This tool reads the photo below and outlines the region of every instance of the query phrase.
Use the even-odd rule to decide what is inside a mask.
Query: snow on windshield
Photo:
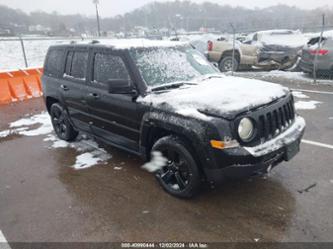
[[[178,48],[172,47],[174,48],[160,48],[137,50],[134,53],[134,58],[142,76],[148,85],[153,86],[175,82],[184,81],[188,81],[202,75],[216,73],[216,69],[208,62],[204,56],[194,49],[187,47]]]

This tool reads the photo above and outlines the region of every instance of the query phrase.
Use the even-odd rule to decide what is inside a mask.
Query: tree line
[[[199,4],[188,1],[176,1],[166,2],[154,2],[122,15],[118,15],[114,17],[101,17],[101,26],[103,31],[124,32],[132,31],[135,27],[140,26],[148,28],[151,30],[168,29],[172,30],[179,29],[183,29],[189,31],[196,31],[201,28],[205,28],[222,32],[230,32],[232,23],[238,32],[246,32],[269,29],[300,29],[304,31],[315,31],[319,30],[321,23],[321,16],[324,12],[326,16],[326,24],[329,26],[333,21],[333,10],[329,8],[316,9],[312,10],[305,10],[285,5],[278,5],[266,8],[261,8],[251,9],[240,7],[234,7],[207,2]],[[38,11],[27,13],[17,9],[13,9],[0,5],[0,30],[10,30],[13,34],[29,32],[29,26],[36,25],[42,25],[50,29],[50,34],[59,34],[69,32],[76,34],[80,34],[90,32],[96,32],[96,21],[94,17],[89,17],[79,14],[65,15],[55,12],[49,13]]]

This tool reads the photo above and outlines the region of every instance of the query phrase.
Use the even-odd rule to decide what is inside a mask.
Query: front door
[[[99,52],[97,51],[93,53],[93,59],[91,63],[93,64],[93,70],[88,92],[88,108],[92,119],[91,122],[91,126],[93,133],[97,136],[105,139],[121,147],[129,149],[134,151],[138,151],[140,128],[139,116],[137,110],[137,104],[132,94],[112,94],[108,92],[108,83],[110,79],[122,79],[131,80],[130,74],[127,68],[123,57],[115,52],[109,52],[105,50]]]

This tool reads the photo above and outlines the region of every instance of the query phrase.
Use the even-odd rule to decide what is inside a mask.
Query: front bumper
[[[292,157],[298,153],[299,146],[305,130],[305,120],[301,117],[295,117],[295,122],[286,130],[276,137],[260,145],[252,147],[240,147],[232,149],[227,149],[223,151],[223,156],[221,157],[217,156],[213,159],[217,164],[222,165],[218,168],[208,168],[204,169],[208,182],[219,183],[229,179],[233,179],[249,177],[266,173],[270,169],[277,165],[283,161],[289,161]],[[230,165],[224,166],[225,162],[229,161],[231,157],[234,164]]]

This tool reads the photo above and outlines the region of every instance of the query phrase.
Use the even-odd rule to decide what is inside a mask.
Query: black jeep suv
[[[42,78],[44,95],[47,109],[51,117],[53,126],[58,137],[67,141],[75,140],[79,130],[120,148],[144,157],[149,160],[152,151],[160,151],[166,163],[155,171],[158,181],[167,192],[178,197],[191,197],[198,189],[203,179],[211,183],[217,183],[229,178],[247,177],[265,173],[280,162],[290,160],[299,150],[299,144],[305,128],[305,120],[295,113],[293,97],[289,90],[277,84],[222,75],[206,60],[204,56],[188,44],[178,42],[139,40],[116,40],[105,43],[95,42],[83,44],[58,45],[50,47],[45,60],[44,74]]]

